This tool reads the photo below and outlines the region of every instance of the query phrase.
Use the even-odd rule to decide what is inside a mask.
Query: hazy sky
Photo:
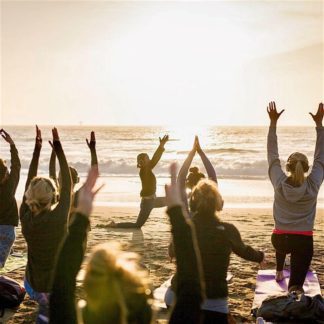
[[[267,124],[266,105],[269,100],[276,100],[278,105],[287,109],[281,125],[298,124],[313,125],[307,111],[315,111],[319,102],[324,100],[324,1],[225,1],[203,2],[171,2],[45,1],[41,2],[21,1],[1,1],[1,124],[133,124],[177,124],[182,125],[225,124]]]

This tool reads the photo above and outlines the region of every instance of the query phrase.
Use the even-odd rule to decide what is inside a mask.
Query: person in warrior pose
[[[153,168],[157,165],[164,151],[164,147],[169,138],[167,134],[163,138],[159,138],[160,143],[151,160],[147,153],[142,153],[137,156],[137,166],[140,170],[139,173],[142,185],[142,189],[140,193],[141,198],[140,211],[138,216],[136,222],[128,222],[116,223],[113,221],[110,222],[108,226],[118,228],[140,228],[144,225],[148,218],[153,208],[160,208],[166,206],[165,197],[156,197],[156,178],[153,172]]]
[[[323,119],[323,103],[320,103],[316,115],[310,113],[316,125],[316,131],[317,135],[313,165],[308,176],[304,176],[310,169],[308,160],[306,156],[299,152],[295,152],[290,155],[286,163],[287,176],[283,171],[280,164],[276,131],[277,122],[284,110],[278,113],[274,102],[270,102],[267,109],[270,120],[270,125],[267,140],[267,144],[269,171],[269,176],[274,189],[273,215],[275,223],[275,227],[272,234],[272,243],[276,251],[276,280],[279,281],[283,280],[283,268],[286,255],[291,253],[290,266],[290,277],[288,287],[289,291],[303,291],[303,284],[313,256],[313,230],[316,211],[316,206],[318,193],[323,180],[324,170],[324,131],[322,123]]]

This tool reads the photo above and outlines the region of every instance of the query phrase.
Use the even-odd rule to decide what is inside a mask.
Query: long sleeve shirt
[[[317,136],[313,164],[311,171],[302,185],[298,187],[294,187],[287,182],[287,176],[283,171],[280,164],[276,131],[276,127],[269,127],[267,142],[269,173],[269,177],[274,188],[274,195],[273,214],[275,222],[275,228],[278,230],[297,231],[304,232],[313,230],[316,211],[317,198],[320,187],[323,181],[324,173],[324,127],[316,127]]]
[[[152,158],[147,166],[144,166],[140,168],[140,172],[139,173],[142,185],[142,189],[140,193],[141,198],[142,197],[146,197],[154,195],[156,192],[156,178],[152,171],[160,159],[164,151],[164,147],[160,144],[158,148],[155,152]]]
[[[26,202],[25,195],[21,204],[20,213],[20,217],[22,228],[22,232],[26,240],[28,247],[28,259],[26,269],[26,277],[32,288],[38,292],[49,292],[50,290],[53,271],[56,255],[61,242],[67,231],[67,222],[70,208],[71,196],[71,181],[69,169],[62,147],[60,142],[54,142],[55,151],[58,158],[62,174],[62,186],[59,201],[53,210],[46,210],[37,215],[33,215]],[[26,191],[32,179],[37,175],[38,162],[41,149],[35,146],[35,148],[26,183]]]
[[[16,147],[13,143],[10,147],[11,157],[11,166],[9,175],[6,181],[2,184],[0,184],[0,225],[9,225],[18,226],[18,210],[16,201],[15,196],[16,190],[19,182],[20,176],[20,172],[21,166],[20,161]]]
[[[204,276],[206,287],[206,292],[207,298],[223,298],[228,296],[228,290],[226,278],[230,259],[231,252],[233,252],[246,260],[260,263],[263,259],[264,255],[263,252],[255,250],[251,246],[244,244],[239,232],[235,226],[229,223],[221,222],[213,215],[201,215],[197,214],[193,217],[199,249],[201,256]]]
[[[195,155],[195,150],[191,150],[189,153],[180,170],[177,178],[177,182],[179,186],[181,193],[183,203],[188,211],[189,211],[188,203],[188,199],[186,191],[186,180],[190,166],[192,162]],[[213,182],[217,183],[217,178],[215,169],[206,155],[203,151],[200,151],[199,154],[201,158],[207,173],[209,179],[215,181]]]

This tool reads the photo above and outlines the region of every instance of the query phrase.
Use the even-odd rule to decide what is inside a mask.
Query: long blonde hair
[[[147,272],[139,269],[138,262],[139,259],[136,253],[122,252],[116,243],[107,243],[97,246],[91,256],[87,266],[84,281],[84,286],[86,295],[87,309],[100,321],[100,314],[105,317],[105,323],[125,324],[129,322],[146,323],[150,323],[152,315],[151,305],[152,299],[152,293],[150,284],[148,278]]]
[[[201,214],[214,214],[217,212],[222,210],[224,202],[220,193],[219,192],[217,185],[214,181],[206,179],[200,180],[193,190],[190,199],[190,209],[197,212]]]
[[[47,178],[43,177],[34,177],[30,183],[25,193],[26,203],[29,207],[33,214],[37,215],[38,214],[45,210],[50,210],[52,204],[56,202],[57,198],[57,190],[55,184],[52,179]]]
[[[309,169],[309,165],[307,157],[303,154],[298,152],[295,152],[289,156],[286,166],[286,170],[290,173],[289,177],[291,181],[294,186],[300,186],[304,183],[305,179],[305,174]]]

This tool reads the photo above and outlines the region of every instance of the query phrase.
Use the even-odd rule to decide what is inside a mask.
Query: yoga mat
[[[289,280],[290,272],[289,270],[284,270],[284,279],[280,282],[276,282],[275,279],[276,270],[259,270],[257,276],[255,292],[253,304],[251,309],[259,308],[263,300],[270,296],[275,295],[286,294],[288,291],[288,284]],[[319,282],[315,271],[308,271],[304,284],[303,288],[305,292],[305,295],[314,296],[321,293]]]
[[[164,300],[167,290],[171,285],[171,280],[173,276],[170,277],[170,278],[163,283],[162,283],[160,287],[156,288],[153,293],[154,297],[154,305],[159,308],[167,308],[167,307]],[[226,279],[228,283],[233,277],[232,273],[228,272],[227,274],[227,278]]]
[[[0,268],[0,275],[2,275],[22,267],[26,266],[27,260],[27,254],[25,253],[23,254],[17,254],[9,255],[9,257],[8,257],[4,268]]]

